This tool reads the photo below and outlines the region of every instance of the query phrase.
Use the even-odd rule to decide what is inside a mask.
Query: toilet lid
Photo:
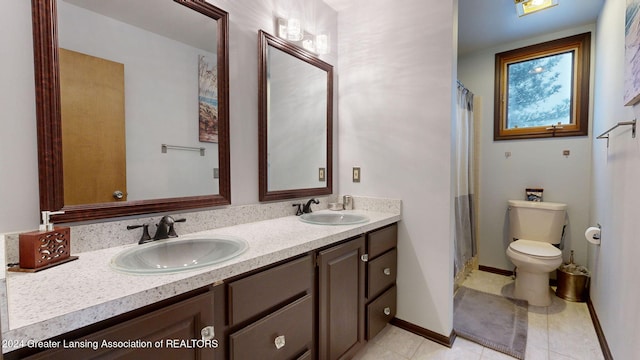
[[[524,239],[520,239],[511,243],[510,248],[515,251],[528,255],[539,257],[557,257],[562,255],[562,253],[559,249],[548,243],[537,241],[533,241]]]

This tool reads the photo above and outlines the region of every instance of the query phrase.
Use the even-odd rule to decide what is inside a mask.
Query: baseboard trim
[[[455,331],[454,333],[453,329],[451,333],[448,337],[406,321],[394,317],[391,321],[391,325],[393,325],[410,332],[423,337],[429,340],[450,348],[452,347],[456,337]]]
[[[506,276],[512,276],[514,275],[513,271],[505,270],[487,266],[479,265],[479,270],[487,272],[501,275]]]
[[[515,272],[507,270],[506,270],[480,265],[478,270],[500,275],[507,276],[513,276]],[[557,286],[557,279],[554,279],[550,278],[549,283],[550,286]]]
[[[604,356],[605,360],[613,360],[613,357],[607,342],[602,328],[598,318],[594,307],[590,297],[587,297],[587,304],[588,308],[600,345],[602,351]]]

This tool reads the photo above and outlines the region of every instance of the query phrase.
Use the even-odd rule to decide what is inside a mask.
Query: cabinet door
[[[320,252],[318,256],[319,276],[319,359],[331,360],[352,357],[364,343],[364,282],[365,264],[361,259],[365,246],[364,235],[355,239]]]
[[[217,355],[217,337],[206,343],[197,341],[202,339],[201,331],[205,326],[213,325],[214,295],[212,291],[152,312],[73,341],[68,340],[60,346],[78,344],[91,347],[76,349],[62,348],[39,353],[28,359],[62,359],[66,360],[75,359],[159,359],[211,359],[222,358]],[[95,345],[96,349],[90,348]]]

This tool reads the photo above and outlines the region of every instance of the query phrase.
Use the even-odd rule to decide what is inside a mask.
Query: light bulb
[[[321,33],[321,34],[316,35],[315,39],[316,41],[316,49],[318,54],[327,54],[330,52],[329,39],[329,35],[325,33]]]
[[[303,39],[302,25],[300,20],[296,18],[289,18],[287,24],[287,36],[288,40],[295,41],[299,41]]]

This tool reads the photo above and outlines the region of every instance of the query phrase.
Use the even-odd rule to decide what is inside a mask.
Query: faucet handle
[[[301,209],[302,204],[300,203],[296,203],[291,205],[294,207],[297,206],[296,214],[294,215],[299,216],[303,214],[302,207]]]
[[[138,243],[141,244],[151,241],[151,235],[150,237],[148,226],[149,228],[149,224],[144,224],[140,225],[128,225],[126,230],[130,230],[142,227],[143,228],[143,232],[141,237]]]
[[[178,219],[173,221],[169,228],[168,235],[170,237],[178,237],[177,233],[176,233],[174,228],[174,224],[178,222],[186,222],[186,218],[181,218],[183,219]]]

